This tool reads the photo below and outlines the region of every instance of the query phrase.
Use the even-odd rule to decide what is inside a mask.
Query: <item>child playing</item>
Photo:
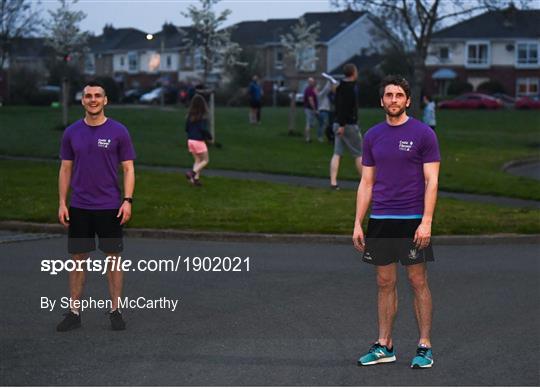
[[[197,94],[193,98],[189,107],[186,122],[186,130],[188,141],[188,150],[193,154],[194,162],[193,169],[185,173],[186,178],[195,186],[201,186],[200,177],[200,173],[209,161],[208,149],[205,140],[212,141],[212,136],[208,130],[208,107],[205,100],[201,95]]]

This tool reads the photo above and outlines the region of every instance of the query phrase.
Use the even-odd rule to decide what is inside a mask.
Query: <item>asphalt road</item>
[[[231,256],[250,257],[250,272],[131,272],[126,275],[125,295],[133,296],[181,298],[176,312],[165,310],[131,309],[124,311],[128,327],[125,332],[112,332],[102,309],[84,311],[82,328],[68,333],[55,333],[55,327],[63,311],[58,308],[51,312],[40,308],[40,297],[59,298],[67,293],[67,277],[65,273],[54,276],[40,271],[41,259],[65,257],[65,237],[0,244],[0,385],[294,385],[408,385],[461,385],[536,386],[540,384],[538,355],[540,350],[539,246],[532,245],[436,246],[436,262],[430,265],[430,280],[435,306],[433,337],[435,364],[431,370],[411,370],[408,365],[414,353],[417,335],[409,290],[404,273],[400,271],[399,310],[394,333],[397,363],[358,368],[356,360],[376,337],[375,281],[372,267],[361,262],[350,245],[329,245],[226,243],[139,239],[127,240],[124,258],[149,259],[203,256]],[[89,273],[86,297],[107,298],[106,282],[102,275]]]

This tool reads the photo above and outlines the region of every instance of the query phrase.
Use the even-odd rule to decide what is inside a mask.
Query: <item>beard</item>
[[[383,108],[388,116],[393,117],[398,117],[402,115],[406,110],[407,109],[405,105],[396,112],[391,111],[389,107],[383,106]]]

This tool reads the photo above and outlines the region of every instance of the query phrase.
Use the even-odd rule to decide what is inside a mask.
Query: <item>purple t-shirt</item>
[[[100,126],[89,126],[81,119],[74,123],[65,130],[62,140],[60,155],[61,160],[73,160],[73,168],[70,187],[72,191],[70,205],[77,208],[95,210],[118,209],[121,202],[117,171],[119,164],[123,161],[135,159],[135,152],[127,128],[118,122],[109,118]]]
[[[309,97],[312,97],[314,102],[315,110],[319,108],[318,107],[317,95],[314,87],[308,86],[304,91],[304,108],[309,109],[313,109],[310,103],[309,102]]]
[[[436,134],[430,127],[420,121],[410,117],[405,123],[397,126],[391,126],[385,122],[379,124],[369,129],[364,138],[362,165],[375,167],[375,182],[372,194],[372,205],[371,216],[385,216],[392,215],[403,216],[422,215],[424,210],[425,181],[423,171],[423,164],[440,161],[440,154]]]

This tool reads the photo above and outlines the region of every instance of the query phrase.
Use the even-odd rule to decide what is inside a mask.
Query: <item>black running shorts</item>
[[[411,265],[435,260],[431,243],[425,249],[418,249],[413,241],[416,230],[421,223],[421,219],[376,219],[370,218],[366,235],[366,246],[362,258],[362,260],[368,263],[380,266],[391,264],[399,261],[403,265]]]
[[[120,223],[121,218],[117,218],[118,209],[98,210],[91,210],[69,207],[69,214],[70,220],[68,234],[68,252],[72,254],[85,253],[96,250],[95,239],[96,234],[99,240],[99,249],[105,253],[118,253],[123,250],[122,227]]]

